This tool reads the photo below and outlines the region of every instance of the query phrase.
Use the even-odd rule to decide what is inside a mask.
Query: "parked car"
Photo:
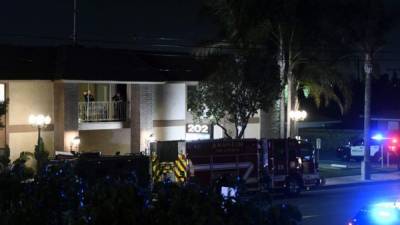
[[[336,153],[337,157],[345,161],[353,160],[360,161],[363,159],[364,155],[364,150],[365,148],[363,139],[355,139],[357,140],[349,141],[346,145],[340,146],[336,149]],[[371,139],[370,142],[370,155],[371,159],[375,161],[379,161],[381,157],[381,144],[379,143],[375,140]]]

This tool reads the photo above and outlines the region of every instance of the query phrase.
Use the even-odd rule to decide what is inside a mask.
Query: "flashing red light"
[[[392,143],[396,144],[398,141],[396,138],[392,138]]]

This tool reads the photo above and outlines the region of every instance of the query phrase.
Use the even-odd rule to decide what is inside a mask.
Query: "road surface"
[[[303,216],[303,225],[347,225],[348,219],[355,215],[358,210],[364,205],[380,201],[389,200],[400,199],[400,181],[398,182],[375,184],[361,185],[349,187],[335,188],[330,189],[305,192],[300,197],[294,198],[287,198],[280,196],[276,196],[273,203],[290,203],[297,206],[300,210]]]

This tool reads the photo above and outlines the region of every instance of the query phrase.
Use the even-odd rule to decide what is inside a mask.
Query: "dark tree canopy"
[[[196,120],[207,119],[211,122],[221,127],[224,131],[227,137],[231,137],[228,133],[224,123],[226,121],[234,125],[236,131],[235,138],[242,138],[250,118],[251,118],[260,110],[268,110],[276,100],[281,89],[279,76],[275,62],[264,55],[254,52],[246,54],[224,56],[219,63],[215,72],[206,80],[199,83],[195,90],[188,95],[189,109]]]

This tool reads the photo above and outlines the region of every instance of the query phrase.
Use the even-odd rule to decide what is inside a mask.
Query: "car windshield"
[[[301,156],[304,160],[311,160],[314,154],[314,149],[312,145],[313,144],[307,143],[301,143],[299,148]]]

